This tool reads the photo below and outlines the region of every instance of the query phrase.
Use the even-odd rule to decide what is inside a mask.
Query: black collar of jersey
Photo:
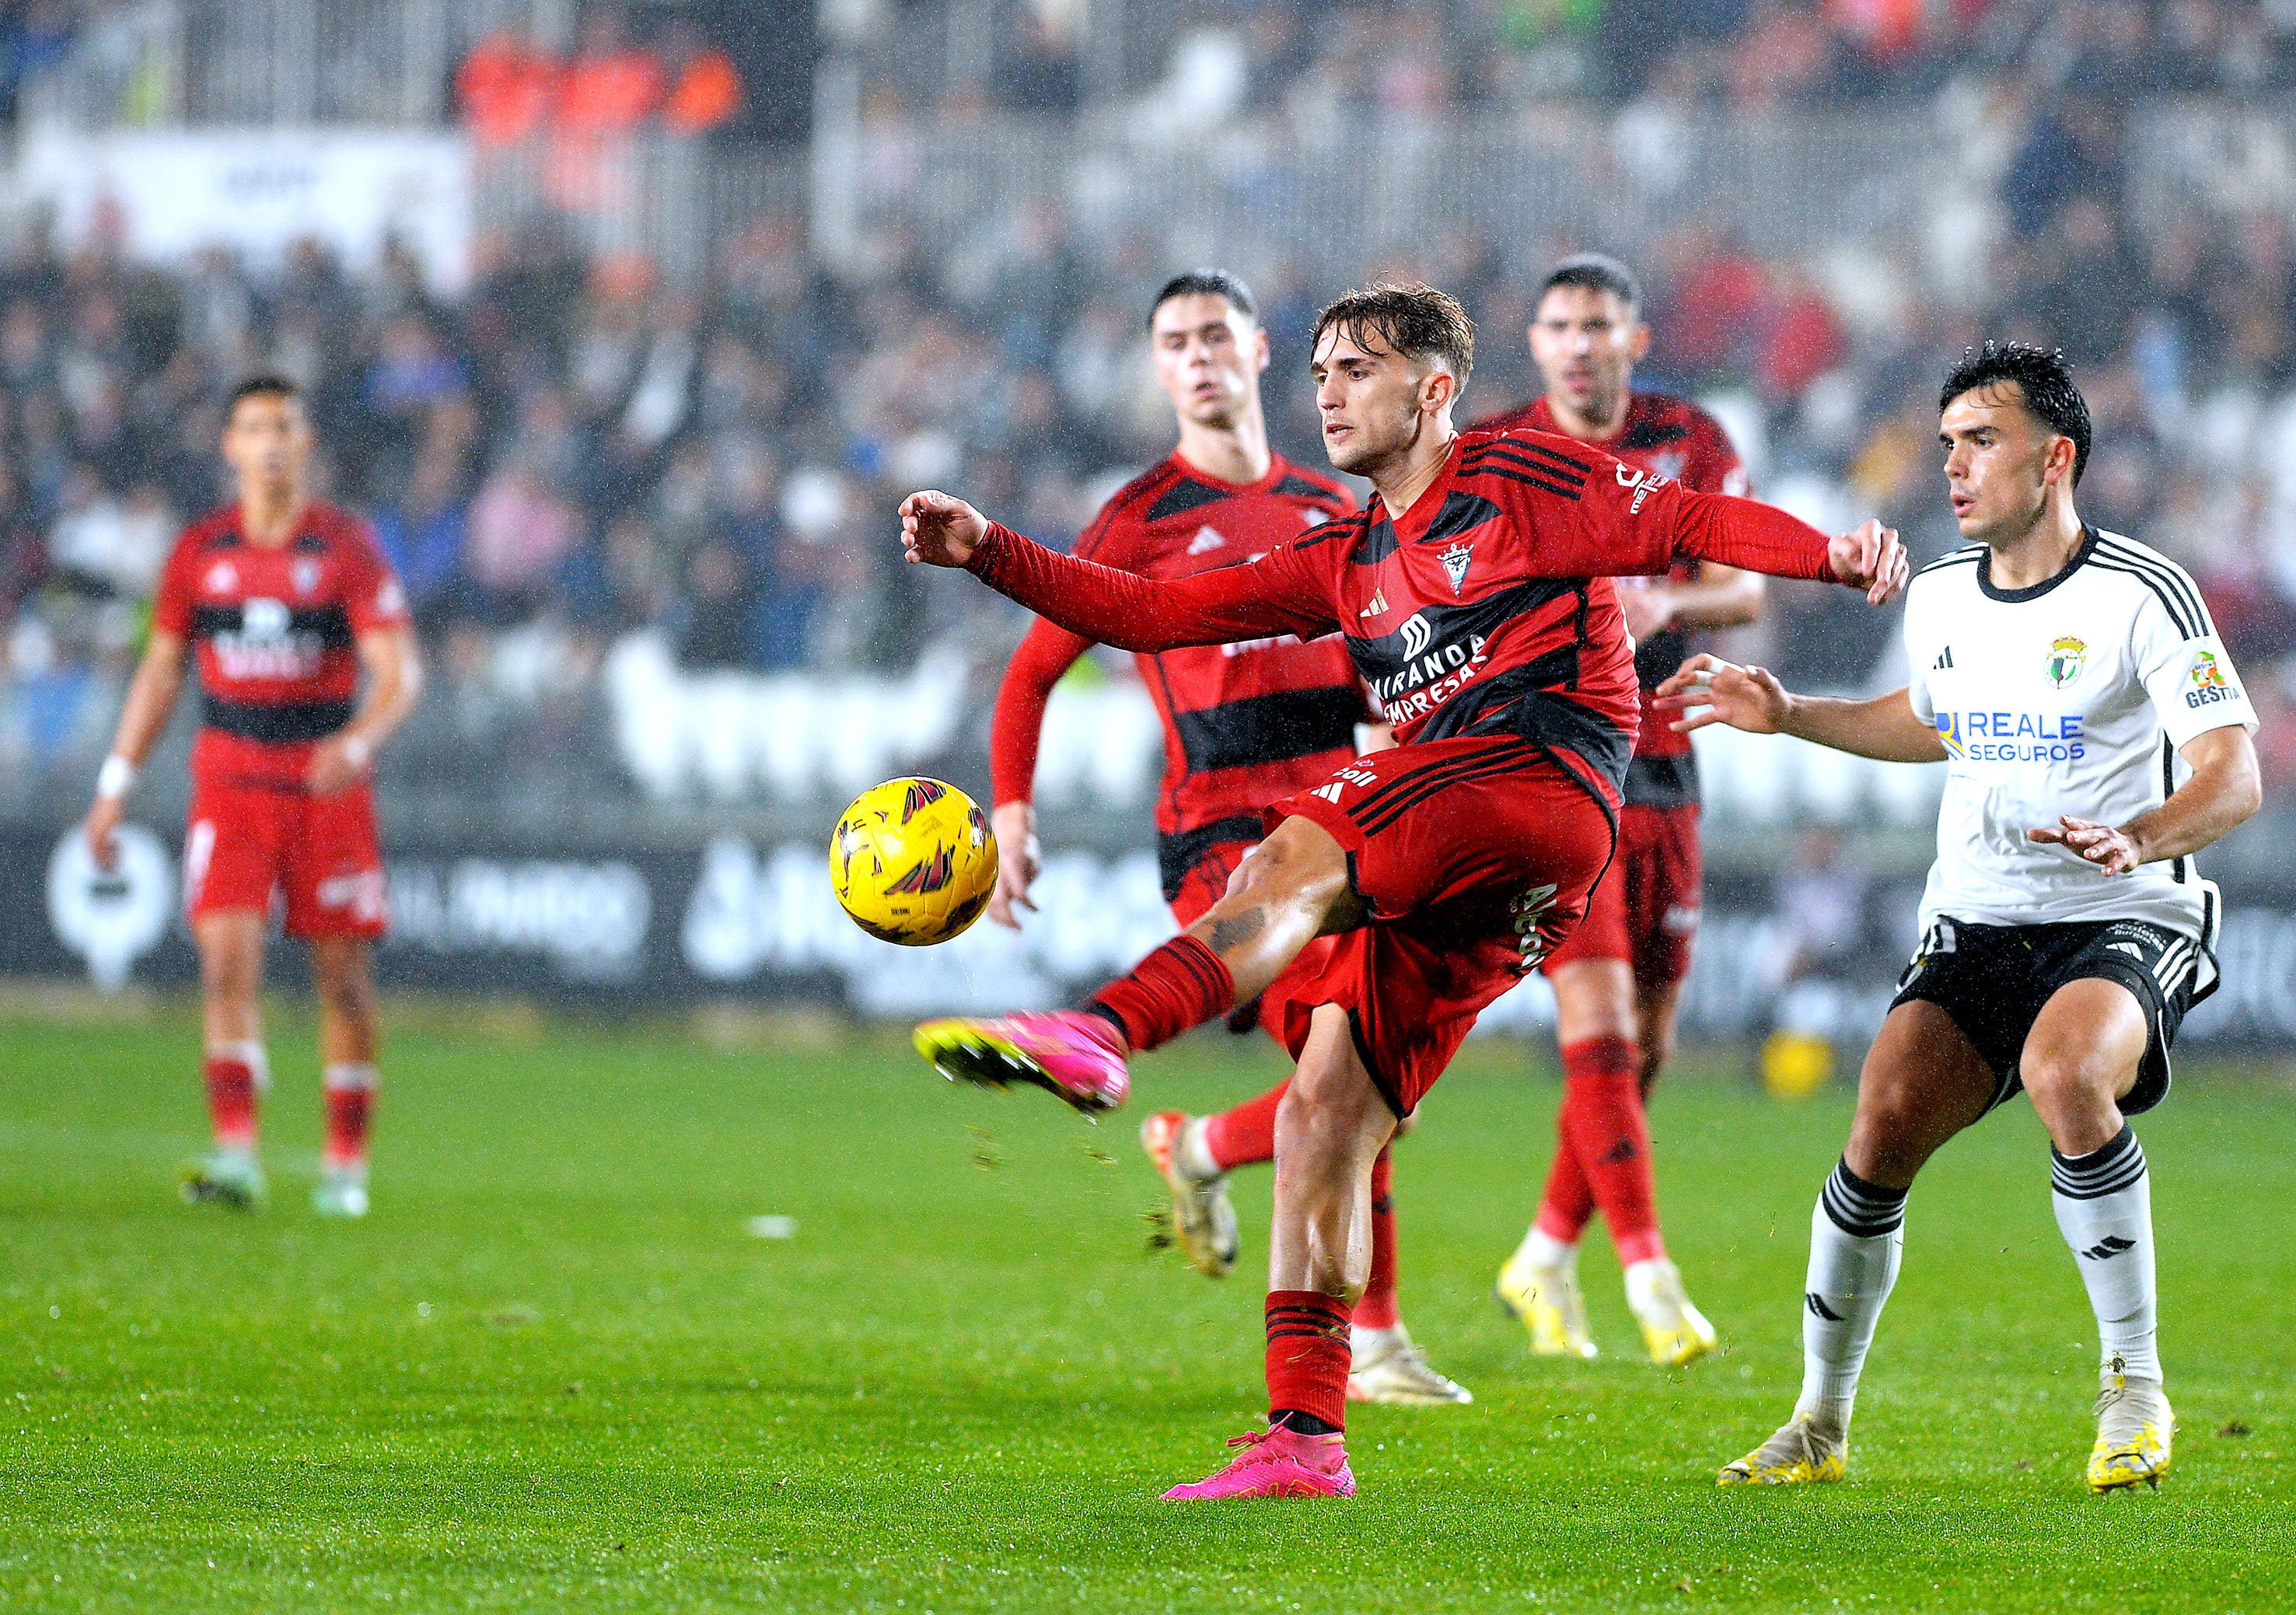
[[[1994,585],[1990,577],[1991,549],[1980,558],[1977,568],[1977,580],[1981,592],[1988,599],[2007,603],[2022,603],[2042,597],[2068,579],[2090,559],[2099,541],[2098,530],[2084,523],[2082,542],[2068,562],[2056,574],[2032,586],[2016,589],[2002,589]]]

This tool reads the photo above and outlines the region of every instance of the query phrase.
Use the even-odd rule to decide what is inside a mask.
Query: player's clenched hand
[[[364,775],[372,758],[370,748],[359,736],[339,733],[316,743],[305,773],[305,788],[315,796],[334,795],[352,786]]]
[[[1829,562],[1838,579],[1844,584],[1863,588],[1871,604],[1881,605],[1904,590],[1909,576],[1909,561],[1895,530],[1883,527],[1877,519],[1869,519],[1850,533],[1834,536],[1829,544]]]
[[[98,868],[108,872],[115,866],[118,855],[115,833],[124,814],[124,800],[120,796],[98,796],[83,823],[82,832],[91,855]]]
[[[1663,585],[1644,578],[1619,578],[1620,605],[1629,635],[1638,643],[1651,639],[1671,625],[1675,610],[1674,594]]]
[[[1029,803],[1015,801],[995,808],[990,817],[999,855],[996,887],[986,913],[994,922],[1017,931],[1021,928],[1015,907],[1037,912],[1029,895],[1033,881],[1041,870],[1040,848],[1034,827],[1033,808]]]
[[[981,514],[962,500],[936,490],[923,490],[911,494],[899,506],[906,560],[911,562],[958,569],[966,565],[985,537],[988,523]]]
[[[1733,665],[1709,652],[1692,656],[1660,686],[1652,703],[1656,708],[1684,714],[1669,726],[1685,734],[1718,722],[1751,734],[1782,733],[1792,699],[1778,680],[1765,668]]]
[[[2026,832],[2030,841],[2067,847],[2109,875],[2129,873],[2147,860],[2136,840],[2126,832],[2109,824],[2062,816],[2058,824],[2030,829]]]

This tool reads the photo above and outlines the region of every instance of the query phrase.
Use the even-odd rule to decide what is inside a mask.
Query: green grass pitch
[[[2093,1500],[2080,1489],[2094,1386],[2093,1324],[2049,1211],[2044,1136],[2021,1104],[1948,1150],[1911,1201],[1906,1272],[1881,1329],[1845,1485],[1808,1493],[1718,1492],[1712,1474],[1783,1418],[1799,1383],[1799,1290],[1811,1201],[1845,1131],[1845,1096],[1777,1107],[1695,1061],[1655,1109],[1671,1246],[1728,1350],[1674,1373],[1640,1363],[1610,1256],[1596,1240],[1585,1262],[1602,1361],[1535,1363],[1488,1286],[1529,1212],[1548,1154],[1556,1089],[1545,1053],[1478,1044],[1437,1091],[1397,1165],[1406,1316],[1439,1365],[1477,1391],[1470,1409],[1356,1411],[1349,1436],[1363,1492],[1357,1503],[1170,1507],[1155,1492],[1209,1471],[1259,1411],[1266,1175],[1243,1177],[1244,1273],[1212,1284],[1148,1246],[1157,1189],[1125,1117],[1094,1128],[1037,1094],[959,1093],[925,1071],[898,1037],[788,1023],[714,1046],[679,1024],[569,1029],[430,1021],[404,1027],[389,1051],[372,1218],[335,1226],[308,1212],[318,1113],[308,1025],[281,1026],[269,1119],[274,1204],[254,1217],[180,1205],[171,1175],[200,1138],[191,1020],[174,1009],[141,1022],[0,1025],[0,1609],[29,1611],[2267,1610],[2296,1607],[2295,1094],[2285,1070],[2188,1065],[2177,1094],[2141,1127],[2154,1172],[2177,1469],[2160,1493]],[[1276,1069],[1264,1045],[1202,1036],[1142,1063],[1144,1099],[1203,1108],[1246,1095]],[[793,1239],[753,1237],[758,1216],[794,1217]]]

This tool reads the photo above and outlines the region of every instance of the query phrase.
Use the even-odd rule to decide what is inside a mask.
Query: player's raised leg
[[[209,1152],[184,1170],[181,1186],[186,1201],[245,1209],[261,1202],[266,1190],[258,1152],[259,1109],[269,1079],[258,998],[263,970],[266,914],[260,910],[225,909],[200,914],[193,926],[201,961],[205,1044],[204,1080],[213,1141]]]
[[[376,1062],[379,1042],[375,993],[368,941],[363,937],[314,938],[311,947],[316,987],[321,1007],[320,1038],[326,1119],[321,1179],[313,1194],[314,1208],[321,1216],[364,1217],[368,1209],[368,1135],[379,1080]]]
[[[2128,988],[2114,980],[2071,980],[2050,997],[2026,1038],[2019,1070],[2035,1109],[2052,1135],[2053,1209],[2091,1300],[2101,1339],[2098,1430],[2087,1471],[2087,1484],[2096,1493],[2159,1482],[2171,1466],[2173,1424],[2157,1342],[2157,1303],[2149,1176],[2144,1152],[2117,1102],[2135,1087],[2152,1034],[2143,1010]]]
[[[1037,1083],[1088,1114],[1115,1107],[1128,1093],[1128,1055],[1155,1048],[1262,992],[1317,935],[1360,923],[1363,906],[1349,887],[1348,858],[1337,840],[1314,821],[1294,816],[1283,822],[1247,858],[1233,890],[1181,934],[1151,952],[1132,971],[1095,993],[1084,1010],[985,1020],[954,1018],[923,1023],[914,1034],[918,1050],[948,1078],[998,1086],[1016,1080]]]
[[[1722,1485],[1787,1484],[1840,1480],[1845,1472],[1848,1433],[1859,1378],[1881,1313],[1900,1267],[1906,1190],[1929,1155],[1983,1113],[1997,1089],[1994,1075],[1948,1012],[1931,1002],[1902,1003],[1887,1019],[1866,1057],[1849,1145],[1823,1187],[1812,1216],[1811,1248],[1801,1308],[1806,1372],[1792,1417],[1764,1444],[1720,1472]]]
[[[1396,1118],[1357,1055],[1346,1012],[1330,1004],[1316,1009],[1298,1071],[1279,1111],[1275,1205],[1270,1243],[1270,1287],[1266,1308],[1269,1425],[1231,1442],[1243,1450],[1224,1468],[1201,1482],[1176,1487],[1163,1495],[1168,1501],[1275,1496],[1353,1496],[1355,1487],[1343,1444],[1350,1310],[1369,1279],[1372,1168],[1395,1130]]]

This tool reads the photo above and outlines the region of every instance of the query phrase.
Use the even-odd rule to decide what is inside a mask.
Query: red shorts
[[[1327,1002],[1347,1009],[1358,1052],[1396,1114],[1406,1117],[1450,1062],[1480,1010],[1512,987],[1576,928],[1613,848],[1613,808],[1590,769],[1512,736],[1456,738],[1373,753],[1340,767],[1330,783],[1268,808],[1269,824],[1292,815],[1312,819],[1337,839],[1349,856],[1351,885],[1371,909],[1371,923],[1337,937],[1323,967],[1293,989],[1276,1032],[1295,1056],[1306,1042],[1311,1009]]]
[[[1169,905],[1177,921],[1184,930],[1208,911],[1225,893],[1231,876],[1255,842],[1231,841],[1215,843],[1188,869]],[[1333,951],[1338,939],[1330,937],[1315,939],[1260,995],[1259,1025],[1281,1042],[1288,1008],[1300,987],[1319,975]]]
[[[324,797],[195,775],[183,862],[186,909],[193,918],[223,911],[269,912],[275,893],[283,893],[285,930],[295,937],[380,937],[386,930],[385,882],[371,788],[365,783]]]
[[[1593,893],[1584,922],[1541,965],[1548,975],[1559,965],[1587,960],[1619,960],[1630,965],[1637,988],[1648,989],[1674,985],[1686,977],[1702,912],[1702,877],[1697,805],[1661,808],[1628,804],[1620,809],[1618,851],[1611,865]]]

